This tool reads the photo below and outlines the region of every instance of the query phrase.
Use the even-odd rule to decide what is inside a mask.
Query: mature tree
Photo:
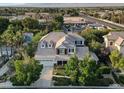
[[[96,62],[97,61],[95,61],[90,57],[92,56],[87,55],[89,56],[85,56],[83,60],[79,60],[76,56],[77,55],[75,55],[71,57],[65,66],[65,68],[66,74],[70,76],[72,83],[72,85],[90,85],[90,83],[94,80],[98,78],[98,72],[97,74],[98,70],[97,72],[98,68]]]
[[[41,34],[44,32],[40,32],[36,34],[35,34],[32,39],[32,43],[38,44],[39,41],[43,35]]]
[[[100,14],[96,12],[96,13],[93,14],[94,17],[99,18],[100,18]]]
[[[118,50],[113,50],[110,55],[111,56],[109,56],[112,63],[112,66],[115,68],[117,68],[117,66],[121,57],[121,55]]]
[[[27,17],[26,18],[22,20],[22,24],[24,28],[35,29],[37,29],[39,25],[39,24],[38,20]]]
[[[11,79],[11,83],[12,81],[13,85],[20,86],[24,86],[31,85],[31,83],[32,83],[38,79],[40,75],[41,69],[42,71],[43,66],[38,63],[40,62],[38,62],[32,58],[31,58],[24,53],[22,54],[23,56],[23,60],[15,60],[14,62],[15,74]]]
[[[21,31],[17,31],[15,32],[14,26],[12,24],[8,26],[7,30],[3,33],[1,37],[2,37],[3,42],[5,43],[7,47],[11,47],[11,54],[16,50],[14,48],[15,46],[18,47],[22,44],[23,37]],[[14,51],[13,52],[13,50],[14,50]]]
[[[124,57],[121,57],[119,60],[118,65],[117,63],[117,67],[120,69],[123,69],[124,71]]]
[[[13,42],[15,47],[18,48],[22,46],[23,40],[23,34],[21,30],[17,31],[13,37]]]
[[[15,29],[15,31],[22,30],[23,30],[23,28],[21,20],[12,20],[11,23],[14,27]]]
[[[2,34],[7,28],[9,24],[9,20],[5,18],[0,17],[0,34]]]
[[[1,36],[3,41],[6,45],[6,49],[7,47],[11,47],[11,54],[12,52],[13,45],[14,41],[13,43],[14,39],[14,35],[15,36],[14,32],[14,28],[13,25],[9,25],[7,29],[2,35],[3,36]],[[7,55],[8,57],[8,53],[7,51]]]
[[[57,22],[63,23],[63,16],[56,16],[54,20]]]
[[[101,44],[99,42],[92,40],[90,44],[89,43],[90,50],[98,54],[99,52],[100,54]]]
[[[64,20],[63,22],[63,16],[61,16],[57,15],[57,17],[56,15],[53,21],[52,21],[50,25],[51,25],[52,30],[61,30]]]
[[[88,28],[86,29],[80,33],[79,34],[86,39],[86,44],[93,42],[91,41],[93,40],[98,42],[103,43],[104,39],[103,40],[103,35],[107,34],[107,33],[110,31],[106,29],[104,30],[100,30]]]
[[[79,70],[79,66],[78,65],[79,61],[76,55],[75,55],[70,58],[65,66],[66,72],[66,74],[70,76],[71,78],[72,84],[74,85],[78,85],[79,83],[78,82]]]
[[[79,66],[80,70],[80,74],[79,79],[80,85],[90,85],[90,83],[94,81],[96,78],[97,80],[97,66],[96,61],[93,60],[90,56],[90,55],[86,56],[85,56],[83,60],[80,62]]]

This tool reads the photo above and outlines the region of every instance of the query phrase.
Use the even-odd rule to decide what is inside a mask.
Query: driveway
[[[9,70],[8,66],[7,68],[7,63],[1,68],[0,69],[0,76],[1,76]]]
[[[12,88],[13,87],[11,82],[9,81],[5,81],[7,82],[0,83],[0,88]]]
[[[49,88],[51,86],[52,76],[53,70],[53,66],[44,66],[43,70],[42,71],[39,79],[30,86],[34,86],[36,88]]]

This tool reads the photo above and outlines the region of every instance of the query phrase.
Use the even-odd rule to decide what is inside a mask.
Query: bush
[[[10,80],[15,87],[15,85],[18,86],[25,86],[29,85],[37,80],[39,77],[43,68],[43,65],[40,65],[37,61],[32,58],[33,59],[29,58],[25,58],[24,60],[18,60],[14,61],[15,74],[10,78]]]
[[[108,78],[105,78],[101,79],[97,79],[92,82],[91,82],[86,86],[109,86],[109,85],[114,83],[112,79]]]
[[[124,75],[120,75],[119,77],[120,83],[124,84]]]
[[[113,72],[112,73],[113,77],[118,84],[120,84],[120,81],[116,74]]]
[[[111,70],[111,68],[106,66],[103,66],[99,68],[100,72],[103,74],[110,74]]]
[[[117,68],[114,70],[118,73],[121,73],[121,70]]]
[[[59,77],[53,77],[53,80],[55,80],[54,85],[55,86],[67,86],[71,85],[71,80],[69,78]]]

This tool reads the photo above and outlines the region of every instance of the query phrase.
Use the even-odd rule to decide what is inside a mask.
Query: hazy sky
[[[124,3],[51,3],[53,4],[49,3],[0,3],[1,8],[3,6],[17,7],[15,6],[20,7],[96,7],[99,6],[97,7],[106,6],[124,6]]]

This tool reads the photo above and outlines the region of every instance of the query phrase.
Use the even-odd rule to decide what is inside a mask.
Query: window
[[[61,54],[65,54],[65,50],[63,49],[59,49],[59,53]]]
[[[82,44],[82,41],[80,41],[80,44]]]
[[[70,54],[74,53],[74,49],[73,48],[68,50],[69,54]]]
[[[45,48],[45,44],[41,44],[41,48]]]
[[[110,45],[113,45],[113,42],[110,42]]]
[[[81,41],[75,41],[75,44],[78,45],[82,45],[84,43]]]
[[[49,43],[48,48],[52,48],[52,44],[50,44]]]
[[[77,44],[77,41],[75,41],[75,44]]]

